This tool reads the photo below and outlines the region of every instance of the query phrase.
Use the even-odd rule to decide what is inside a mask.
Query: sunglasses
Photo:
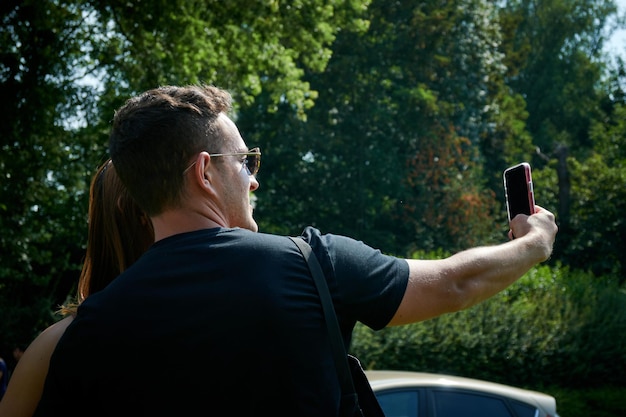
[[[253,176],[257,174],[259,170],[260,166],[261,152],[259,147],[254,147],[247,152],[229,153],[208,154],[212,157],[235,156],[243,156],[247,157],[243,160],[243,164],[246,168],[248,174]]]
[[[208,154],[212,157],[235,156],[244,156],[246,157],[242,162],[248,174],[253,176],[257,174],[259,170],[260,165],[261,152],[259,146],[251,149],[247,152],[230,153],[226,153]],[[183,175],[197,163],[195,161],[183,171]]]

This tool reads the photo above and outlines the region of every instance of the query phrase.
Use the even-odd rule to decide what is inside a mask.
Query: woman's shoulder
[[[53,349],[56,345],[58,341],[65,331],[66,329],[73,320],[74,316],[73,315],[69,315],[51,325],[39,334],[33,341],[27,350],[31,348],[34,345],[46,345],[51,344]]]
[[[18,365],[24,362],[34,364],[43,362],[46,366],[47,371],[47,364],[59,340],[69,325],[72,321],[74,317],[70,315],[62,319],[51,325],[39,334],[31,343],[26,350]]]
[[[7,416],[32,416],[40,399],[52,354],[59,340],[74,317],[70,315],[53,324],[40,333],[30,344],[19,361],[9,382],[8,388],[0,404],[0,415]]]

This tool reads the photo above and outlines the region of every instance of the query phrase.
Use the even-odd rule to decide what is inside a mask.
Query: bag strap
[[[330,341],[343,395],[344,394],[356,394],[348,362],[347,355],[336,315],[328,287],[320,265],[309,244],[300,237],[289,237],[295,242],[306,261],[312,275],[320,297],[324,315],[330,337]]]

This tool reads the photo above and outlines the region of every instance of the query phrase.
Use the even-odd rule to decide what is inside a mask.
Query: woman
[[[32,416],[40,399],[48,369],[50,357],[59,339],[72,320],[80,303],[91,294],[101,290],[139,257],[155,241],[152,224],[130,197],[121,183],[110,160],[108,160],[98,170],[92,180],[90,188],[88,240],[84,264],[79,279],[76,303],[61,307],[61,312],[65,317],[40,333],[29,346],[13,372],[6,392],[0,403],[0,413],[2,417]]]

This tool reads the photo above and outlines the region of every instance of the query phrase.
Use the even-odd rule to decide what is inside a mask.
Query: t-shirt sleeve
[[[322,266],[333,298],[338,319],[346,323],[359,321],[375,330],[383,329],[396,313],[407,287],[409,271],[407,262],[403,259],[383,254],[380,250],[371,247],[360,241],[340,235],[322,234],[316,228],[306,227],[302,236],[312,247]]]

